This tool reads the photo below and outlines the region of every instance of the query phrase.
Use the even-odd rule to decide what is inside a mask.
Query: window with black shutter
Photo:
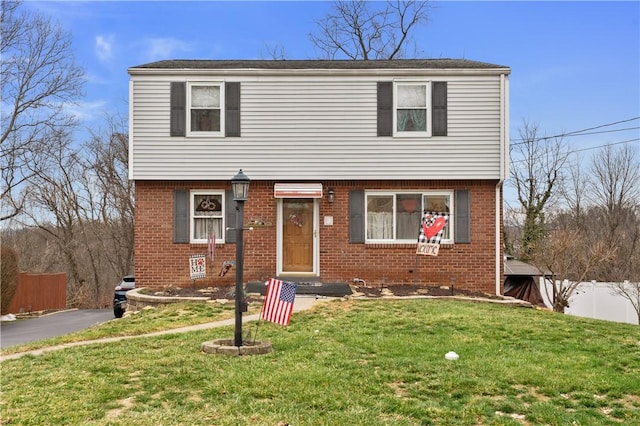
[[[443,224],[442,243],[470,243],[471,226],[470,217],[470,190],[428,190],[395,192],[382,190],[378,191],[350,190],[349,195],[349,243],[356,243],[407,243],[417,241],[424,214],[428,213],[447,216],[447,221]]]
[[[222,243],[235,243],[237,234],[234,230],[236,217],[236,204],[233,200],[233,194],[231,190],[174,190],[173,221],[173,240],[175,244],[183,243],[206,244],[213,235],[216,241]]]
[[[399,81],[395,82],[377,82],[377,136],[425,137],[440,136],[448,136],[448,117],[447,82],[437,81],[430,82],[408,81]]]
[[[240,137],[240,82],[228,82],[224,84],[212,82],[172,82],[170,94],[170,135],[178,137],[219,136]]]

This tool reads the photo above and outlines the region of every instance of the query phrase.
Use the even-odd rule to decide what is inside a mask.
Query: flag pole
[[[255,345],[257,338],[259,326],[261,322],[261,319],[259,318],[257,323],[256,324],[256,329],[254,334],[253,343]]]

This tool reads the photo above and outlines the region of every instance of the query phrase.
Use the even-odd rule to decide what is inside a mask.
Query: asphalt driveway
[[[0,348],[5,348],[16,345],[28,343],[69,333],[81,330],[106,321],[114,319],[114,317],[112,309],[90,309],[86,310],[68,310],[37,317],[12,321],[4,321],[0,323]]]

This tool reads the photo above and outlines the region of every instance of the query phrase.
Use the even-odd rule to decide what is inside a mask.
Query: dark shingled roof
[[[543,271],[537,267],[518,260],[512,259],[506,259],[504,263],[504,275],[509,276],[551,276],[552,274],[549,270]]]
[[[140,69],[271,69],[276,70],[299,69],[406,69],[494,69],[507,68],[509,67],[464,59],[411,59],[389,60],[183,60],[164,60],[132,67]]]

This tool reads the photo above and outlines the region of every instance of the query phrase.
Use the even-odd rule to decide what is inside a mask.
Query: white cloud
[[[104,116],[104,113],[107,106],[107,102],[103,100],[99,100],[95,101],[64,104],[63,108],[66,113],[71,115],[81,122],[87,122]]]
[[[179,59],[174,55],[178,55],[192,51],[192,47],[189,43],[173,38],[150,38],[143,42],[145,48],[147,60],[153,61],[163,59]]]
[[[98,58],[101,62],[106,62],[110,61],[113,57],[113,45],[116,38],[112,35],[97,35],[95,41],[95,51]]]

